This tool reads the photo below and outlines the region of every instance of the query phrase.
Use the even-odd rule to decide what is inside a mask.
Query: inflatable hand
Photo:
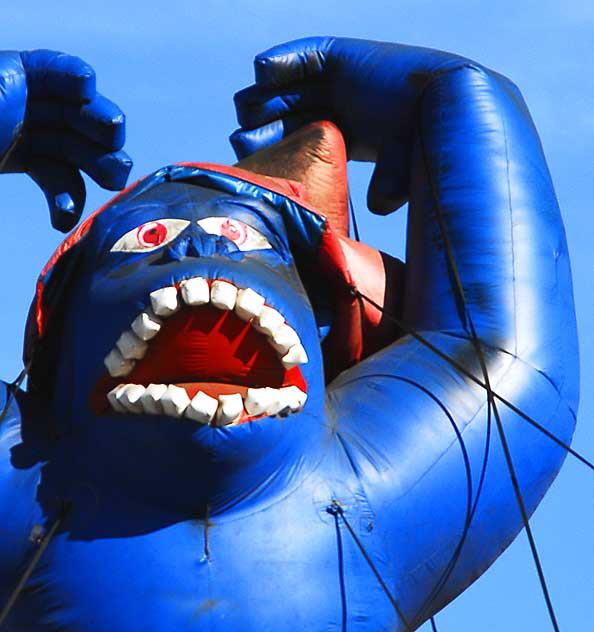
[[[378,213],[388,212],[400,206],[408,196],[411,139],[415,124],[415,109],[420,95],[432,76],[453,66],[459,66],[469,61],[449,53],[397,44],[333,37],[314,37],[297,40],[276,46],[258,55],[255,60],[256,83],[235,95],[239,123],[243,127],[232,135],[231,140],[237,154],[243,157],[262,147],[275,142],[295,129],[312,120],[329,119],[338,124],[346,139],[350,159],[376,162],[376,168],[369,188],[368,203],[371,210]]]
[[[49,50],[36,50],[23,52],[7,51],[0,53],[0,80],[2,84],[0,103],[0,172],[26,172],[43,190],[49,206],[52,225],[63,232],[70,230],[78,221],[85,202],[85,186],[79,170],[84,171],[102,187],[112,190],[123,189],[132,165],[130,158],[122,150],[125,138],[125,117],[116,105],[95,91],[95,71],[80,58]]]

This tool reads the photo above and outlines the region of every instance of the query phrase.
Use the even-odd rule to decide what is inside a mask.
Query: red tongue
[[[265,336],[255,331],[251,325],[238,318],[233,312],[223,311],[208,305],[197,308],[183,307],[180,311],[166,319],[160,332],[149,344],[146,355],[126,378],[126,382],[142,384],[157,383],[218,382],[256,387],[268,386],[278,388],[286,384],[300,385],[302,378],[296,381],[296,370],[301,378],[299,369],[285,370],[277,354],[269,344]]]

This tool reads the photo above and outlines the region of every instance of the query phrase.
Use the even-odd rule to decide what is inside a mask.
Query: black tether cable
[[[491,387],[488,370],[480,340],[476,332],[468,306],[455,258],[453,248],[450,240],[434,178],[431,170],[421,126],[419,136],[423,157],[434,203],[436,215],[444,244],[449,267],[454,279],[454,287],[463,308],[464,315],[467,320],[470,334],[480,364],[488,399],[491,403],[495,420],[505,457],[510,477],[530,546],[551,621],[555,632],[559,632],[559,630],[533,535],[529,524],[529,520],[515,471],[507,440],[495,401],[494,393]]]
[[[456,360],[441,350],[423,336],[407,325],[402,321],[388,312],[379,304],[356,289],[352,288],[354,295],[366,301],[379,310],[390,320],[394,322],[398,328],[408,335],[414,338],[443,359],[449,363],[466,377],[483,388],[487,389],[485,383],[475,376],[467,369]],[[594,464],[589,460],[560,439],[508,400],[493,390],[493,397],[522,418],[528,422],[593,471],[594,471]]]
[[[444,405],[431,391],[419,383],[404,377],[390,374],[374,373],[374,377],[390,378],[404,382],[422,391],[440,407],[450,423],[454,431],[462,453],[466,478],[466,506],[463,530],[458,543],[450,559],[441,575],[420,607],[413,621],[424,619],[427,610],[435,597],[448,580],[459,558],[477,506],[485,476],[490,440],[490,414],[488,415],[487,438],[479,482],[476,494],[473,499],[473,490],[472,475],[469,456],[462,434],[449,410]]]
[[[17,584],[0,614],[0,626],[2,626],[27,582],[57,531],[67,517],[71,509],[71,503],[64,501],[62,505],[58,516],[47,534],[42,538],[34,555]]]
[[[10,144],[0,162],[0,172],[4,171],[4,168],[16,146],[21,139],[22,135],[22,122],[13,132],[13,139]]]
[[[488,401],[487,414],[487,426],[484,451],[480,477],[473,503],[469,512],[467,511],[462,533],[452,556],[434,587],[429,594],[419,609],[417,619],[423,619],[426,610],[431,606],[432,602],[446,584],[454,570],[459,559],[477,508],[481,494],[486,474],[486,470],[490,446],[491,428],[491,405]]]
[[[476,494],[473,500],[472,481],[472,474],[468,454],[461,431],[458,428],[452,415],[440,400],[429,390],[419,383],[408,378],[391,374],[373,373],[373,377],[382,377],[401,381],[421,390],[439,406],[450,423],[460,446],[463,458],[467,485],[467,503],[462,534],[452,556],[438,580],[420,607],[413,621],[423,620],[426,610],[430,607],[433,600],[447,581],[452,573],[459,558],[476,510],[485,478],[490,443],[491,425],[491,408],[488,406],[486,439],[480,478]],[[349,384],[349,380],[342,384]]]
[[[355,215],[354,206],[352,202],[352,198],[349,191],[348,198],[350,216],[352,221],[353,233],[354,239],[358,242],[360,241],[360,237],[357,220]]]
[[[30,366],[29,362],[22,370],[17,377],[13,382],[7,385],[8,395],[3,409],[0,415],[0,424],[3,422],[8,412],[10,405],[14,398],[16,392],[20,387],[28,373]]]
[[[432,632],[438,632],[437,629],[435,621],[433,617],[430,618]]]
[[[413,632],[411,627],[395,599],[391,593],[368,553],[345,516],[344,511],[339,501],[333,500],[331,504],[327,509],[328,513],[340,516],[369,566],[376,577],[382,588],[404,625],[407,632]]]
[[[338,551],[338,563],[339,581],[341,601],[342,619],[341,632],[347,632],[347,624],[348,618],[346,589],[344,577],[344,557],[342,539],[339,522],[339,515],[337,511],[330,508],[329,511],[334,516]]]
[[[559,632],[559,629],[538,553],[535,542],[529,522],[529,519],[517,478],[511,455],[497,406],[494,400],[493,393],[490,384],[489,376],[483,352],[472,322],[469,315],[469,324],[471,328],[472,340],[475,345],[483,373],[487,389],[487,395],[493,409],[493,412],[509,472],[512,484],[527,535],[543,593],[547,606],[552,625],[555,631]]]

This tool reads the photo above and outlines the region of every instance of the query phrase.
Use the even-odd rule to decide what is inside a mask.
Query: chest
[[[186,521],[152,526],[142,533],[136,516],[135,521],[113,520],[111,533],[95,525],[94,531],[74,520],[71,530],[55,536],[18,601],[13,621],[14,632],[33,629],[96,632],[116,630],[120,632],[228,631],[340,630],[347,619],[352,630],[378,630],[377,620],[391,620],[389,605],[365,559],[341,519],[327,511],[330,485],[322,480],[259,512],[245,517]],[[359,502],[347,505],[348,518],[371,555],[381,559],[381,541],[373,536]]]

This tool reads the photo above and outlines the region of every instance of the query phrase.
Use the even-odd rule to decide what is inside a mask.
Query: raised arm
[[[547,348],[551,339],[557,340],[560,323],[572,322],[572,307],[565,243],[555,195],[537,134],[518,90],[509,80],[467,59],[439,51],[393,44],[334,38],[308,38],[276,47],[256,57],[256,84],[236,95],[239,121],[244,127],[233,135],[232,142],[240,156],[273,142],[308,120],[329,117],[338,124],[346,137],[350,159],[377,162],[368,195],[369,207],[376,213],[386,214],[408,200],[410,204],[406,293],[402,315],[411,326],[425,330],[466,330],[467,321],[454,280],[457,268],[469,313],[482,340],[515,351],[519,336],[522,358],[535,360],[536,346]],[[551,304],[551,286],[558,287],[556,291],[561,300]]]
[[[484,383],[477,343],[482,349],[492,389],[566,441],[571,438],[577,405],[577,347],[569,263],[559,209],[536,131],[519,91],[509,80],[471,61],[441,52],[391,44],[332,38],[313,38],[278,46],[256,58],[256,85],[236,95],[241,129],[232,139],[239,154],[248,153],[308,120],[330,117],[343,129],[351,158],[377,162],[367,201],[374,212],[387,213],[408,199],[409,213],[405,289],[399,318]],[[385,570],[394,580],[394,593],[411,621],[421,621],[457,594],[493,561],[523,525],[485,390],[419,340],[408,335],[338,377],[328,390],[338,418],[338,432],[381,528],[390,534],[390,563]],[[496,404],[528,510],[533,510],[560,467],[565,452],[498,399]],[[443,585],[433,582],[436,568]]]

